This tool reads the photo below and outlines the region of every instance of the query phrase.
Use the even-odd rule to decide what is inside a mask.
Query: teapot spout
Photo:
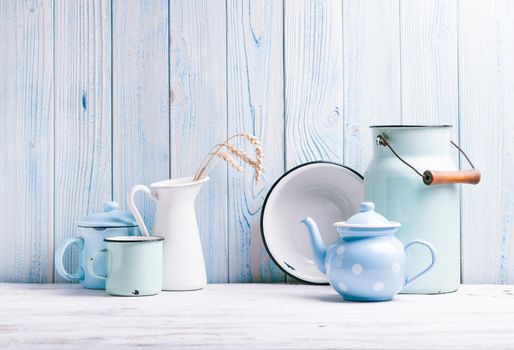
[[[326,274],[325,265],[324,263],[327,251],[327,249],[322,241],[320,233],[318,228],[314,220],[309,217],[307,217],[300,222],[305,224],[308,230],[311,246],[313,252],[316,265],[320,271],[324,274]]]

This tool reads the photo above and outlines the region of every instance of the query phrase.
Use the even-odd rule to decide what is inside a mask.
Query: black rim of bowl
[[[277,179],[271,187],[267,194],[263,203],[260,221],[261,231],[261,235],[264,246],[269,256],[277,267],[279,267],[285,274],[298,280],[304,283],[314,285],[328,285],[328,282],[314,282],[306,280],[294,275],[282,267],[271,253],[266,240],[264,229],[264,222],[265,212],[268,200],[276,186],[287,176],[291,173],[301,168],[312,165],[318,164],[322,164],[333,165],[343,168],[352,172],[357,175],[360,179],[364,180],[363,176],[355,170],[339,163],[328,161],[312,161],[310,162],[304,163],[290,169]]]

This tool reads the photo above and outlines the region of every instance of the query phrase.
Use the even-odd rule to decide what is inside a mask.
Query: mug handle
[[[428,267],[427,267],[423,270],[415,275],[411,277],[407,277],[404,287],[408,286],[410,284],[415,280],[425,273],[429,271],[434,265],[436,261],[436,255],[434,247],[429,242],[421,240],[414,240],[405,245],[404,249],[407,254],[407,250],[411,245],[415,244],[419,244],[424,246],[429,249],[431,256],[431,262]]]
[[[156,196],[152,192],[147,186],[143,185],[135,185],[129,190],[127,198],[127,204],[129,209],[135,218],[138,225],[143,235],[149,236],[148,230],[135,204],[134,196],[137,192],[142,191],[154,200],[157,200]]]
[[[64,266],[63,260],[65,251],[72,245],[76,245],[79,250],[82,250],[84,247],[84,240],[81,238],[75,237],[66,240],[59,245],[56,252],[54,261],[56,270],[60,276],[68,280],[73,281],[80,281],[84,280],[85,276],[83,268],[79,266],[75,272],[71,273],[67,272]]]
[[[93,262],[96,256],[97,255],[102,253],[107,254],[108,250],[104,248],[105,249],[98,250],[93,253],[89,258],[87,264],[88,271],[90,274],[92,276],[96,278],[105,280],[107,279],[107,275],[99,275],[94,272],[93,267]]]

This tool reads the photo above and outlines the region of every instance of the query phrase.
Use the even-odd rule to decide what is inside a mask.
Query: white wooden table
[[[284,349],[514,349],[514,286],[462,286],[459,292],[445,295],[400,295],[393,302],[371,303],[345,302],[327,286],[253,284],[209,285],[205,290],[193,292],[164,292],[154,297],[109,297],[102,291],[85,290],[76,285],[40,285],[0,284],[0,349],[10,349],[115,348],[142,347],[149,348]]]

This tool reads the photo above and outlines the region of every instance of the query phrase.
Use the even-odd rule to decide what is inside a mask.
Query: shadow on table
[[[335,303],[360,304],[369,304],[378,303],[391,302],[396,303],[401,302],[405,302],[406,300],[396,297],[391,301],[355,301],[347,300],[343,299],[340,295],[336,294],[327,294],[313,295],[309,294],[309,295],[296,294],[294,295],[290,295],[298,298],[312,300],[316,300],[324,302]]]

